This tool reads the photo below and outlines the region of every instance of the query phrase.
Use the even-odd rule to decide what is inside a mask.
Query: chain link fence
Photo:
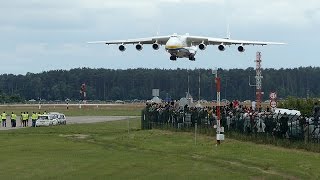
[[[224,127],[226,135],[232,137],[240,136],[247,139],[257,141],[263,143],[269,143],[276,144],[280,140],[284,140],[287,142],[297,142],[305,144],[312,144],[320,142],[320,134],[319,132],[320,128],[318,121],[314,121],[314,118],[305,117],[300,115],[290,115],[268,112],[254,112],[250,113],[237,109],[224,109],[222,106],[221,125]],[[210,135],[214,136],[216,133],[214,126],[217,122],[217,119],[214,108],[207,107],[203,108],[189,108],[187,107],[176,109],[170,106],[148,105],[142,110],[141,121],[141,125],[142,129],[166,129],[176,131],[194,131],[195,124],[197,124],[198,133]]]

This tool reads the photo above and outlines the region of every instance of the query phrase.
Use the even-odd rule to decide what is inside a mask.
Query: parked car
[[[58,120],[53,116],[55,115],[49,114],[45,115],[41,115],[39,116],[37,121],[36,122],[35,126],[37,127],[42,126],[47,126],[56,125],[58,124]]]
[[[121,100],[116,100],[115,103],[118,104],[125,104],[125,102]]]
[[[49,119],[51,123],[51,125],[58,125],[58,122],[57,117],[53,116],[50,116],[49,114]]]
[[[48,114],[53,116],[55,120],[56,119],[58,123],[58,124],[62,124],[65,125],[66,123],[66,118],[64,114],[57,112],[49,112]]]
[[[45,115],[41,115],[37,118],[39,119],[37,120],[35,125],[36,127],[43,126],[50,126],[49,116]]]
[[[59,124],[66,125],[66,118],[64,114],[60,113],[58,115],[58,120]]]

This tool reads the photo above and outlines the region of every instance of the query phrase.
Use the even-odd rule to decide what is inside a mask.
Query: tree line
[[[122,70],[104,69],[77,68],[69,70],[55,70],[38,73],[28,73],[24,75],[4,74],[0,75],[0,102],[5,102],[20,101],[32,99],[61,100],[70,99],[77,100],[81,98],[79,93],[81,84],[85,82],[87,89],[87,99],[94,100],[127,100],[140,99],[144,100],[152,98],[152,89],[160,89],[160,98],[164,99],[167,97],[174,99],[179,99],[185,96],[189,86],[190,94],[193,95],[194,99],[198,99],[199,78],[200,75],[200,99],[212,100],[216,98],[214,76],[211,69],[196,69],[192,70],[182,69],[142,69],[144,68]],[[262,73],[264,77],[262,81],[264,94],[264,100],[269,99],[269,94],[272,90],[278,93],[278,97],[283,98],[290,96],[303,98],[310,97],[319,97],[320,91],[320,67],[301,67],[290,69],[264,69]],[[219,76],[221,77],[221,99],[226,99],[251,100],[255,99],[255,88],[249,86],[249,76],[251,76],[251,84],[254,84],[255,68],[248,68],[246,69],[218,69]]]

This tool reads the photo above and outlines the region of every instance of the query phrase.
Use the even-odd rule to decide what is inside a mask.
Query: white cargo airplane
[[[103,43],[108,45],[113,44],[118,44],[120,52],[126,50],[125,44],[136,44],[135,48],[140,52],[143,48],[143,44],[152,44],[152,48],[155,50],[159,49],[160,45],[164,45],[167,52],[171,55],[170,60],[174,61],[178,58],[188,58],[192,61],[195,61],[195,56],[198,49],[205,50],[208,45],[218,45],[218,49],[221,51],[225,51],[225,46],[234,45],[238,45],[238,52],[245,52],[244,46],[247,45],[282,45],[286,43],[270,42],[254,41],[238,40],[234,40],[227,38],[218,38],[195,36],[190,36],[189,34],[181,35],[174,33],[173,35],[165,36],[158,36],[146,38],[134,39],[123,40],[107,41],[102,41],[88,42],[91,43]]]

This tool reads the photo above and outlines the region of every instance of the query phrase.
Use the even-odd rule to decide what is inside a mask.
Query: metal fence
[[[260,140],[273,141],[280,139],[286,139],[292,142],[298,141],[306,143],[320,143],[320,132],[319,134],[320,125],[311,118],[301,116],[277,114],[269,112],[259,113],[258,112],[250,114],[251,113],[235,112],[231,113],[222,110],[221,123],[225,130],[225,134],[239,134],[252,137],[260,138]],[[176,131],[194,131],[195,124],[197,124],[198,133],[211,135],[215,135],[216,131],[214,127],[217,121],[217,119],[213,112],[205,108],[190,108],[176,111],[169,108],[161,108],[147,107],[142,111],[141,120],[141,125],[142,129],[168,129]]]

